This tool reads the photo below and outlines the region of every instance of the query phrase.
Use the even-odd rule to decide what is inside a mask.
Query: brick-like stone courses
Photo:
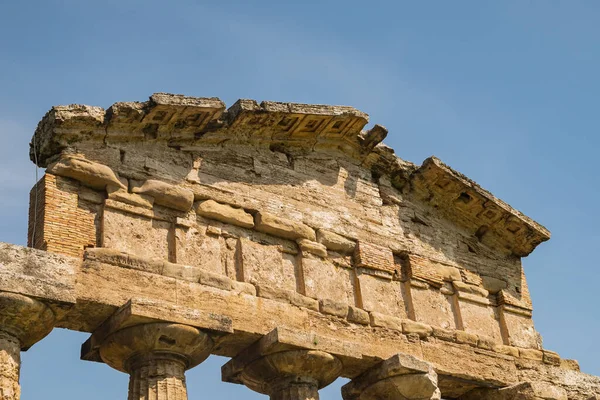
[[[74,180],[46,173],[43,178],[36,184],[30,195],[30,225],[28,243],[32,247],[60,254],[81,257],[85,247],[96,247],[97,229],[97,215],[99,207],[91,202],[79,199],[80,184]],[[32,243],[33,225],[32,219],[35,206],[35,194],[37,190],[37,225],[35,231],[35,243]]]

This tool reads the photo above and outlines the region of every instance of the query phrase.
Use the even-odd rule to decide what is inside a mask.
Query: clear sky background
[[[371,122],[389,127],[387,142],[400,157],[418,163],[433,154],[549,228],[554,236],[524,261],[535,310],[534,320],[547,348],[579,361],[583,371],[600,376],[600,313],[598,306],[600,227],[598,162],[600,115],[600,2],[592,1],[352,1],[139,1],[117,0],[91,1],[22,1],[0,0],[0,241],[26,244],[28,193],[35,181],[35,168],[28,158],[28,143],[38,121],[52,105],[78,103],[109,107],[114,101],[144,101],[151,93],[162,91],[197,96],[218,96],[230,106],[237,98],[352,105],[370,114]],[[126,399],[127,377],[102,364],[79,361],[79,349],[87,334],[57,330],[22,356],[23,399]],[[213,357],[187,374],[190,399],[264,399],[244,387],[220,382],[220,367],[227,359]],[[340,399],[340,380],[321,392],[321,400]]]

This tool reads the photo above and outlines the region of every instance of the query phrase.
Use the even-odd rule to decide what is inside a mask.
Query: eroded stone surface
[[[0,288],[49,301],[61,327],[93,332],[117,310],[135,298],[154,304],[152,321],[167,321],[174,312],[184,324],[211,320],[201,316],[221,315],[231,321],[231,331],[220,332],[213,352],[232,357],[274,329],[284,326],[298,332],[309,332],[317,343],[299,340],[291,350],[318,350],[334,355],[342,361],[341,375],[354,378],[396,353],[411,354],[430,363],[438,374],[440,390],[445,397],[457,398],[478,387],[508,387],[521,382],[553,381],[572,398],[585,400],[599,390],[599,381],[582,373],[555,353],[545,350],[531,320],[532,302],[520,259],[549,237],[550,232],[433,157],[418,166],[400,159],[381,142],[388,131],[379,125],[362,132],[368,116],[350,107],[309,105],[241,100],[228,109],[217,99],[155,93],[146,103],[117,103],[105,111],[95,106],[56,106],[42,119],[34,136],[39,164],[50,168],[31,193],[29,244],[36,248],[84,259],[64,283],[55,262],[35,273],[18,262],[3,262],[11,271],[0,271]],[[333,343],[341,343],[353,351],[335,353]],[[280,396],[294,396],[292,389]],[[11,251],[0,248],[0,256]]]

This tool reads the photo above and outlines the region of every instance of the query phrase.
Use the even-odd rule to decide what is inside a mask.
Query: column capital
[[[397,354],[372,368],[342,387],[342,396],[344,400],[394,400],[398,399],[407,400],[438,400],[442,397],[437,385],[437,374],[429,363],[406,354]]]
[[[284,329],[275,329],[239,353],[222,367],[222,381],[243,384],[254,391],[269,395],[272,400],[319,400],[318,390],[332,383],[342,372],[342,362],[340,358],[345,356],[347,351],[344,346],[335,346],[333,342],[326,339],[320,340],[304,333],[290,332]]]
[[[265,355],[246,364],[238,378],[249,388],[257,392],[269,395],[282,391],[293,385],[308,385],[320,389],[330,384],[338,377],[342,367],[340,360],[328,353],[316,350],[289,350]]]
[[[20,396],[20,387],[19,382],[21,361],[20,352],[27,349],[50,333],[53,328],[55,320],[55,314],[47,305],[37,300],[18,294],[0,291],[0,400],[18,400]]]
[[[19,340],[21,349],[26,350],[34,344],[41,340],[51,332],[54,326],[55,320],[55,314],[47,305],[39,301],[29,297],[14,293],[6,292],[0,292],[0,330],[13,337]]]
[[[185,369],[189,369],[199,364],[208,357],[213,346],[213,342],[209,335],[194,327],[175,323],[155,322],[131,326],[119,330],[107,336],[100,347],[100,355],[102,360],[111,367],[120,371],[129,373],[146,360],[164,359],[182,363]]]
[[[113,368],[130,374],[129,391],[128,400],[139,400],[151,398],[158,400],[187,400],[187,392],[185,378],[185,371],[199,364],[209,356],[214,344],[212,338],[204,332],[192,326],[175,323],[161,322],[150,322],[121,328],[107,335],[99,346],[99,355],[104,362]]]

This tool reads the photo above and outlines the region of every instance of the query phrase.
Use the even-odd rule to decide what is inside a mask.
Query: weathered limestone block
[[[198,214],[210,219],[214,219],[223,222],[247,228],[254,228],[254,221],[252,215],[239,208],[235,208],[228,205],[218,203],[213,200],[206,200],[199,204],[196,210]]]
[[[50,333],[55,323],[55,314],[48,306],[41,302],[22,295],[0,291],[0,400],[19,400],[20,396],[19,378],[21,361],[19,351],[27,349]]]
[[[129,193],[126,189],[118,188],[115,186],[109,185],[107,188],[108,195],[108,199],[125,203],[136,207],[140,207],[148,209],[153,209],[154,199],[150,196],[132,193]]]
[[[541,338],[538,332],[536,331],[533,323],[531,311],[518,308],[507,305],[503,305],[498,308],[499,312],[500,320],[508,342],[511,346],[536,349],[541,349]]]
[[[317,242],[314,242],[307,239],[299,239],[297,242],[299,246],[302,253],[311,254],[324,258],[327,257],[327,248],[323,245]]]
[[[377,312],[399,318],[408,318],[406,303],[406,286],[404,283],[384,278],[359,271],[356,271],[362,306],[364,310]]]
[[[423,288],[412,286],[410,290],[411,292],[412,304],[416,321],[422,322],[428,324],[445,329],[456,329],[456,320],[452,296],[446,295],[438,289],[428,286],[427,288]]]
[[[393,255],[392,251],[388,248],[365,242],[359,241],[356,246],[354,254],[355,262],[357,267],[380,270],[389,272],[393,272],[395,268]]]
[[[406,319],[405,318],[402,322],[402,327],[403,333],[407,334],[417,334],[420,338],[424,338],[433,335],[433,328],[426,324]]]
[[[0,242],[0,291],[16,293],[27,296],[46,299],[56,303],[69,304],[76,303],[75,290],[76,277],[79,271],[81,261],[75,258]]]
[[[455,289],[458,300],[459,318],[461,324],[459,327],[470,333],[477,334],[493,338],[498,344],[503,342],[501,327],[497,307],[493,307],[489,299],[487,290],[477,286],[454,280],[453,285]]]
[[[237,251],[238,273],[241,280],[256,285],[267,285],[289,290],[296,290],[296,272],[294,266],[288,263],[284,263],[282,259],[282,254],[279,248],[274,246],[263,245],[241,237],[238,242],[238,247]]]
[[[20,353],[21,352],[19,340],[15,337],[0,330],[0,399],[5,400],[16,400],[20,399],[20,387],[19,383],[21,362]]]
[[[223,262],[223,247],[219,238],[205,234],[202,231],[207,229],[200,226],[193,226],[189,228],[178,226],[175,232],[175,250],[177,263],[189,265],[197,267],[203,270],[222,275],[228,275]]]
[[[156,180],[149,179],[145,181],[141,186],[132,188],[133,193],[142,194],[153,197],[155,203],[167,207],[186,212],[190,210],[193,204],[194,199],[194,195],[192,191],[188,189]]]
[[[312,241],[316,241],[316,235],[313,229],[303,223],[283,218],[264,212],[260,212],[256,214],[255,221],[256,228],[258,231],[293,240],[305,238]]]
[[[459,300],[460,314],[463,328],[467,332],[490,337],[502,344],[502,337],[499,320],[495,307],[491,306],[487,298],[481,298],[481,302],[478,298],[469,299],[461,298]],[[476,301],[471,300],[476,299]]]
[[[305,295],[317,299],[331,299],[346,305],[355,305],[355,297],[353,284],[354,280],[354,272],[349,269],[338,267],[328,260],[317,258],[302,257],[301,263],[303,275]]]
[[[319,311],[319,301],[309,297],[302,295],[294,290],[282,289],[267,285],[261,285],[257,287],[256,294],[261,297],[289,303],[298,307],[309,309],[315,311]]]
[[[344,400],[438,400],[442,397],[438,385],[438,376],[430,364],[407,354],[397,354],[372,368],[342,387],[342,396]]]
[[[187,400],[187,392],[184,372],[205,360],[210,354],[213,342],[209,336],[196,328],[187,325],[163,323],[147,323],[124,328],[108,335],[100,346],[100,355],[103,361],[111,367],[130,375],[129,392],[128,400],[144,400],[148,399],[165,400]]]
[[[317,232],[317,241],[325,246],[329,249],[333,251],[338,252],[342,254],[349,254],[353,253],[356,246],[355,242],[335,233],[326,230],[320,229]]]
[[[165,221],[156,220],[148,217],[124,212],[107,206],[103,213],[103,247],[110,248],[132,254],[149,258],[157,258],[165,260],[169,260],[169,242],[168,237],[171,224]]]
[[[527,382],[500,389],[476,389],[461,397],[460,400],[567,400],[567,395],[565,390],[557,386],[544,382]]]
[[[64,156],[58,161],[52,164],[47,168],[47,172],[56,175],[74,179],[89,187],[99,190],[105,190],[107,185],[113,185],[126,190],[126,186],[122,184],[111,168],[105,165],[93,162],[77,156]]]

